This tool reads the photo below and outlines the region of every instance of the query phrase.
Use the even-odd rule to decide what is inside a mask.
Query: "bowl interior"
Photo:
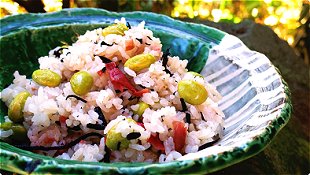
[[[212,172],[247,158],[257,153],[264,148],[278,131],[288,120],[291,109],[287,88],[284,84],[282,79],[268,59],[264,55],[251,51],[238,39],[215,29],[193,24],[179,22],[163,16],[143,12],[118,14],[95,9],[87,9],[83,10],[70,10],[53,14],[33,16],[28,16],[31,25],[27,27],[28,22],[23,24],[24,17],[16,16],[15,20],[8,18],[2,22],[9,25],[3,28],[0,40],[1,57],[0,62],[0,86],[1,90],[11,83],[13,79],[13,72],[16,70],[30,78],[33,71],[38,68],[38,57],[48,55],[48,51],[65,42],[70,44],[76,40],[78,35],[83,34],[88,30],[106,26],[116,19],[124,16],[133,26],[142,21],[141,18],[146,19],[146,27],[153,31],[155,36],[161,39],[163,46],[163,50],[170,48],[171,53],[189,61],[189,70],[199,72],[206,77],[209,82],[215,86],[224,97],[218,104],[225,114],[225,124],[224,137],[214,146],[201,151],[195,154],[189,154],[183,157],[183,160],[164,164],[126,163],[107,164],[103,163],[83,163],[75,161],[59,160],[18,149],[7,144],[1,143],[2,152],[0,156],[0,162],[8,162],[4,169],[10,170],[9,167],[14,167],[14,172],[22,172],[30,165],[35,164],[35,172],[64,172],[89,173],[93,171],[111,173],[133,173],[138,174],[143,173]],[[7,114],[7,108],[1,100],[0,122]],[[21,22],[13,22],[19,18]],[[76,16],[72,15],[76,11]],[[22,26],[26,28],[18,29]]]

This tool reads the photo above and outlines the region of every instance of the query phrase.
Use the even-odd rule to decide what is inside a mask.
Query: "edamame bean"
[[[139,54],[129,59],[125,62],[124,66],[129,68],[134,71],[137,72],[141,71],[143,69],[150,67],[150,65],[154,63],[156,60],[154,56],[150,54]]]
[[[132,119],[126,119],[126,121],[122,121],[114,126],[107,132],[106,139],[106,146],[112,150],[120,150],[128,148],[130,141],[123,137],[121,133],[115,131],[116,128],[118,124],[121,124],[121,122],[127,122],[131,123],[132,122],[137,123]]]
[[[30,93],[26,91],[22,92],[21,92],[17,95],[14,98],[10,104],[8,110],[8,116],[11,121],[16,122],[22,122],[24,120],[22,111],[23,111],[24,106],[27,99],[30,95]]]
[[[7,131],[8,130],[12,129],[13,133],[13,134],[8,137],[14,141],[24,141],[28,139],[27,135],[27,131],[25,127],[23,125],[10,122],[3,122],[5,123],[0,123],[0,129]]]
[[[61,82],[61,76],[58,74],[48,69],[40,69],[35,71],[34,71],[32,75],[32,79],[37,83],[40,85],[45,86],[53,87],[57,87]]]
[[[88,93],[91,89],[93,85],[93,78],[88,72],[84,71],[79,71],[72,76],[70,80],[71,87],[74,93],[78,95],[84,95]]]
[[[13,123],[11,129],[13,130],[13,134],[10,137],[12,140],[21,142],[22,141],[26,141],[28,139],[27,135],[27,131],[25,127],[24,126],[19,124],[15,124]]]
[[[149,105],[147,103],[143,102],[139,102],[138,104],[139,106],[137,111],[133,111],[134,113],[135,114],[139,114],[137,115],[142,116],[144,112],[148,107],[149,109]]]
[[[122,137],[121,133],[116,133],[115,130],[115,125],[114,127],[110,129],[106,136],[107,140],[106,138],[106,146],[112,150],[120,150],[128,148],[130,141],[123,137]]]
[[[124,31],[127,31],[128,29],[128,28],[125,24],[121,23],[116,23],[118,24],[114,24],[107,27],[102,30],[102,35],[105,36],[111,34],[124,35]]]
[[[0,123],[0,129],[4,130],[5,131],[9,130],[9,128],[10,130],[12,126],[12,122],[2,122],[4,123]]]
[[[207,99],[208,95],[208,94],[204,86],[197,82],[192,80],[183,80],[178,83],[178,92],[181,98],[183,98],[186,102],[191,104],[193,105],[197,105],[201,104]]]

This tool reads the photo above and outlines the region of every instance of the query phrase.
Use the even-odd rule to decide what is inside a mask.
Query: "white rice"
[[[201,145],[213,141],[217,135],[221,138],[224,114],[219,108],[217,102],[221,99],[221,95],[203,78],[186,72],[187,60],[181,60],[176,56],[169,56],[166,69],[162,64],[162,45],[160,39],[153,36],[153,31],[144,28],[145,22],[139,24],[124,32],[124,36],[112,34],[103,37],[101,28],[89,31],[79,36],[77,41],[70,46],[57,47],[49,52],[48,56],[37,58],[41,69],[49,69],[63,77],[60,85],[56,87],[41,86],[24,75],[20,75],[18,71],[14,72],[14,82],[0,93],[1,100],[8,106],[17,94],[27,90],[31,95],[26,101],[23,110],[24,121],[23,125],[29,130],[27,134],[32,146],[54,146],[68,144],[79,136],[89,133],[95,132],[106,135],[114,127],[116,133],[120,133],[124,139],[131,133],[140,133],[138,138],[130,139],[128,148],[117,150],[112,150],[110,158],[111,162],[125,161],[138,162],[167,162],[175,160],[188,153],[197,152]],[[107,154],[105,150],[105,138],[101,137],[99,144],[97,139],[88,139],[79,143],[60,154],[56,151],[40,152],[57,158],[84,161],[102,161]],[[117,92],[107,73],[99,74],[101,70],[106,68],[106,64],[100,59],[103,56],[117,63],[119,68],[128,78],[130,83],[137,89],[141,89],[141,86],[151,90],[140,98],[133,96],[131,91]],[[187,111],[183,111],[178,90],[178,82],[182,80],[192,80],[204,85],[209,95],[206,101],[199,105],[193,105],[186,103]],[[75,95],[69,82],[72,75],[79,70],[87,71],[93,77],[94,83],[89,93],[79,97],[86,99],[86,103],[75,98],[67,98],[68,95]],[[156,60],[150,67],[138,72],[123,66],[127,59],[142,53],[148,53],[154,56]],[[187,133],[184,148],[179,152],[175,150],[173,121],[183,122]],[[99,106],[108,124],[102,132],[89,128],[89,124],[104,124],[99,115],[95,110]],[[149,141],[150,137],[157,137],[162,144],[165,150],[160,153]],[[142,116],[133,113],[139,109],[138,102],[143,102],[149,105]],[[0,138],[8,137],[13,134],[13,130],[1,131]],[[68,134],[73,127],[78,127],[79,131],[73,131],[75,134]],[[122,18],[114,22],[126,24],[126,20]],[[186,123],[186,113],[190,114],[190,123]],[[101,44],[103,41],[113,46]],[[166,73],[165,69],[169,70],[172,74]],[[59,52],[59,58],[54,52]],[[5,122],[11,122],[8,118]]]

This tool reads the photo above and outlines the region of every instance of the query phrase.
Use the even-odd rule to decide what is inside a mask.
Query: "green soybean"
[[[121,36],[125,35],[124,32],[125,31],[129,30],[128,29],[128,28],[125,24],[121,23],[116,23],[118,24],[114,24],[107,27],[102,30],[102,35],[105,36],[110,34],[123,35]]]
[[[9,128],[10,130],[12,126],[12,122],[2,122],[4,123],[0,123],[0,129],[4,130],[5,131],[9,130]]]
[[[150,65],[154,63],[156,60],[154,56],[150,54],[139,54],[129,59],[125,62],[124,66],[127,67],[136,72],[138,72],[146,68],[150,67]]]
[[[8,110],[8,116],[11,121],[16,122],[22,122],[24,120],[22,111],[23,111],[24,106],[27,99],[30,95],[30,93],[26,91],[22,92],[21,92],[17,95],[14,98],[10,104]]]
[[[106,139],[107,137],[106,142],[106,146],[112,150],[120,150],[128,148],[130,141],[123,137],[122,137],[121,133],[116,133],[115,131],[115,127],[114,127],[112,128],[111,128],[107,134]]]
[[[186,102],[191,104],[194,105],[198,105],[204,103],[208,96],[208,94],[204,86],[197,82],[192,80],[183,80],[178,83],[178,92],[181,98],[183,98]]]
[[[37,83],[40,85],[45,86],[53,87],[57,87],[61,82],[61,76],[58,74],[48,69],[40,69],[35,71],[34,71],[32,75],[32,79]]]
[[[147,103],[143,102],[139,102],[138,104],[139,106],[137,111],[133,111],[134,113],[135,114],[139,114],[137,115],[142,116],[144,112],[148,107],[149,109],[149,105]]]
[[[116,128],[119,123],[118,123],[110,129],[107,133],[106,138],[106,145],[109,149],[114,150],[120,150],[125,149],[129,147],[130,141],[123,137],[121,133],[115,131]],[[126,122],[132,123],[130,122],[136,123],[133,119],[126,119]]]
[[[27,131],[25,127],[23,125],[10,122],[3,122],[5,123],[0,123],[0,129],[1,129],[6,131],[11,129],[13,131],[12,135],[9,136],[10,139],[14,141],[19,141],[17,142],[26,141],[28,139],[27,135]]]
[[[84,95],[88,93],[91,89],[93,85],[93,78],[88,72],[84,71],[79,71],[72,76],[70,80],[71,87],[74,93],[78,95]]]
[[[27,135],[27,131],[25,127],[24,126],[19,124],[14,124],[13,122],[11,129],[13,130],[13,134],[10,137],[12,140],[20,142],[22,141],[26,141],[28,139]]]

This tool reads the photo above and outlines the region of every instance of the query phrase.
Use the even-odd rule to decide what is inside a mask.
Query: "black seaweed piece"
[[[106,71],[106,67],[104,67],[100,70],[104,73]]]
[[[127,22],[126,25],[130,30],[131,28],[131,26],[129,22]]]
[[[149,45],[148,46],[152,44],[146,43],[145,44],[145,45]]]
[[[68,130],[78,131],[82,129],[78,126],[73,126],[75,127],[70,128],[72,127],[68,127]]]
[[[162,64],[165,69],[163,70],[170,75],[171,77],[172,75],[172,73],[167,69],[168,57],[170,54],[169,50],[171,49],[169,47],[163,54],[162,59],[162,61],[163,59]]]
[[[153,39],[149,36],[146,37],[150,40],[151,40]]]
[[[92,124],[90,123],[86,125],[87,127],[92,129],[99,130],[104,130],[106,126],[105,125],[97,124]]]
[[[189,125],[191,122],[191,115],[188,113],[186,113],[186,121]]]
[[[36,160],[32,160],[27,162],[25,167],[25,171],[29,173],[31,173],[36,169],[38,165],[39,165],[44,161],[42,159],[38,159]]]
[[[204,144],[200,146],[199,145],[198,151],[202,150],[209,147],[214,145],[214,143],[215,143],[220,139],[218,135],[215,136],[217,136],[214,141],[209,142]]]
[[[139,84],[138,86],[144,89],[147,87],[144,86]]]
[[[182,111],[180,112],[186,112],[188,110],[184,99],[182,98],[180,98],[181,105],[182,107]],[[186,113],[186,118],[185,118],[187,123],[189,123],[190,125],[191,121],[190,118],[191,120],[191,115],[188,113]]]
[[[169,52],[170,48],[168,48],[163,54],[162,58],[163,60],[162,64],[165,68],[167,66],[168,58],[169,54],[170,56],[170,50]]]
[[[103,63],[108,63],[113,62],[111,60],[103,56],[99,56]]]
[[[60,54],[61,55],[64,48],[60,47],[60,48],[54,51],[53,54],[54,54],[56,58],[60,58]]]
[[[44,151],[57,150],[67,149],[77,144],[82,140],[84,140],[88,138],[89,137],[103,137],[105,136],[98,133],[88,133],[84,135],[65,145],[59,146],[46,147],[44,146],[37,146],[21,145],[12,145],[18,148],[31,151],[34,150],[40,150]]]
[[[113,46],[114,44],[115,43],[109,44],[104,41],[102,41],[100,45],[103,46],[101,45]]]
[[[127,140],[130,140],[139,138],[141,135],[141,133],[139,132],[131,132],[133,133],[129,133],[126,137]]]
[[[140,42],[141,45],[143,41],[142,39],[141,39],[136,38],[136,40]]]
[[[94,108],[94,111],[100,116],[98,118],[102,121],[102,125],[105,126],[107,125],[107,122],[103,113],[102,112],[101,108],[98,106]]]
[[[186,112],[187,111],[187,107],[184,99],[182,98],[180,98],[180,100],[182,107],[182,112]]]
[[[202,112],[200,112],[201,116],[201,119],[204,121],[206,121],[204,117]]]
[[[108,163],[110,163],[110,159],[111,151],[106,145],[104,151],[105,149],[104,159],[103,157],[103,162]]]
[[[78,100],[82,101],[82,102],[86,103],[88,102],[84,99],[78,96],[74,95],[69,95],[66,97],[66,101],[67,99],[72,97],[77,99]]]
[[[166,67],[165,67],[164,71],[170,75],[171,78],[173,75]]]
[[[115,90],[116,93],[120,93],[122,91],[118,90]]]
[[[117,145],[117,150],[119,151],[120,150],[121,142],[118,142]]]
[[[127,100],[133,100],[137,98],[138,97],[132,96]]]

